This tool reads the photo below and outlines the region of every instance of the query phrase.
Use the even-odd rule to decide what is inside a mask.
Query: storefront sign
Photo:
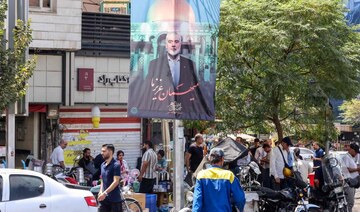
[[[78,68],[78,91],[93,91],[94,87],[94,69],[86,68]]]
[[[120,84],[128,84],[129,82],[129,76],[125,75],[117,75],[113,77],[107,77],[106,75],[102,75],[98,77],[98,83],[100,83],[104,85],[109,85],[114,86],[115,83]]]

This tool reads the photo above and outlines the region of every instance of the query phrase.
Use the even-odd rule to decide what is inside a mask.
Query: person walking
[[[147,150],[146,151],[143,156],[142,159],[142,163],[140,173],[138,179],[140,183],[140,188],[139,193],[151,193],[153,192],[153,188],[156,182],[156,176],[155,172],[157,163],[157,155],[155,151],[153,149],[153,145],[151,141],[145,141],[143,145],[143,148]]]
[[[289,168],[291,168],[294,161],[293,155],[290,151],[289,147],[293,145],[290,138],[288,137],[284,137],[281,142],[278,146],[274,147],[271,153],[270,164],[270,174],[272,177],[273,183],[272,185],[274,190],[279,190],[289,187],[288,183],[286,179],[290,173],[287,173]],[[284,168],[288,168],[286,169],[284,171]]]
[[[201,134],[197,134],[196,136],[195,134],[195,141],[194,143],[190,145],[189,150],[186,154],[186,167],[188,172],[190,172],[194,173],[201,162],[203,158],[204,147],[203,146],[203,138]]]
[[[350,177],[353,179],[358,178],[359,173],[360,169],[357,165],[355,161],[356,161],[356,157],[359,152],[359,147],[357,144],[353,143],[349,144],[348,153],[343,157],[343,161],[345,165],[350,173]],[[344,187],[344,188],[348,209],[349,212],[351,212],[355,202],[354,197],[355,199],[355,188],[351,187],[348,186],[348,185]]]
[[[114,146],[111,144],[103,144],[102,147],[101,153],[105,161],[101,164],[101,173],[102,179],[100,189],[98,196],[98,200],[100,204],[98,212],[122,212],[122,200],[120,194],[120,190],[119,185],[121,173],[120,172],[120,165],[113,157],[115,150]]]
[[[185,179],[185,180],[191,187],[193,184],[193,173],[195,173],[199,165],[203,159],[204,155],[203,138],[201,134],[196,134],[195,137],[195,142],[191,144],[188,151],[185,156],[185,162],[186,168],[188,173]]]
[[[313,164],[313,168],[315,171],[315,180],[314,182],[316,187],[317,187],[321,188],[323,184],[323,175],[321,165],[322,167],[322,158],[324,155],[324,151],[320,146],[318,142],[314,142],[312,145],[312,146],[315,151],[313,158],[312,156]]]
[[[244,210],[245,202],[245,194],[243,190],[240,185],[239,181],[231,171],[226,170],[222,169],[224,162],[224,153],[222,149],[218,148],[213,148],[210,152],[209,161],[210,159],[211,167],[198,173],[195,187],[194,192],[194,198],[192,212],[231,212],[232,208],[231,201],[241,212]]]

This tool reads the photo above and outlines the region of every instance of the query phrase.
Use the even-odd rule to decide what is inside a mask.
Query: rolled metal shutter
[[[67,166],[73,166],[73,160],[77,155],[82,154],[82,150],[87,147],[91,149],[91,155],[94,157],[101,153],[101,148],[103,144],[113,144],[115,147],[115,152],[114,156],[116,157],[116,152],[120,149],[124,151],[125,155],[124,159],[128,162],[130,168],[135,168],[137,158],[140,157],[141,133],[141,119],[127,117],[127,112],[126,108],[103,106],[99,106],[101,111],[99,128],[93,128],[91,109],[92,106],[81,105],[83,106],[71,107],[61,107],[59,113],[59,122],[62,129],[62,133],[61,137],[69,143],[68,147],[64,150],[65,158],[65,162]]]

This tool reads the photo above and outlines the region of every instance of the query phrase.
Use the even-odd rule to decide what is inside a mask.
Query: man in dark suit
[[[129,94],[129,112],[130,116],[185,119],[210,120],[214,120],[214,105],[213,101],[214,95],[214,88],[202,81],[198,79],[195,69],[195,65],[193,61],[185,57],[180,55],[181,49],[181,36],[176,33],[168,33],[166,37],[166,46],[167,54],[160,57],[150,62],[148,74],[144,80],[140,74],[130,83]]]

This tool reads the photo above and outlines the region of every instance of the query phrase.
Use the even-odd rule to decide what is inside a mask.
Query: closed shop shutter
[[[128,163],[131,168],[135,168],[137,158],[140,157],[141,133],[141,119],[137,118],[128,118],[126,109],[116,107],[111,107],[105,106],[100,108],[101,113],[100,118],[100,124],[99,128],[93,128],[91,110],[91,106],[73,107],[61,107],[59,113],[60,119],[59,121],[63,128],[62,137],[65,140],[69,142],[68,147],[64,150],[65,158],[65,162],[67,166],[72,166],[75,157],[82,154],[82,150],[87,147],[91,149],[91,155],[94,157],[101,153],[101,146],[104,144],[113,144],[115,147],[115,157],[116,155],[116,151],[123,150],[125,154],[124,158]]]

